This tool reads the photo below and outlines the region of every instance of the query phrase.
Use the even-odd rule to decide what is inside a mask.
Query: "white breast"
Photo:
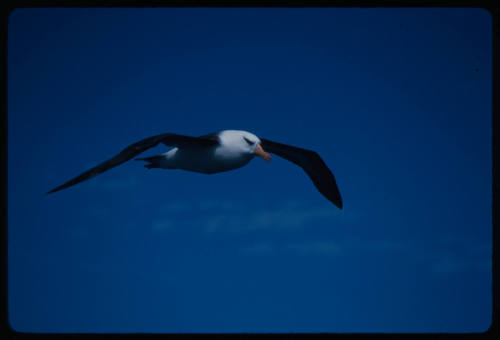
[[[223,144],[215,147],[193,148],[175,148],[165,153],[165,159],[160,164],[162,168],[171,169],[180,169],[208,174],[231,170],[238,168],[247,164],[253,158],[253,154],[243,153]]]

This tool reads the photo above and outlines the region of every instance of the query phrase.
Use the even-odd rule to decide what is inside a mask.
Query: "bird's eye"
[[[254,142],[250,140],[245,137],[243,137],[244,139],[249,145],[253,145],[254,143]]]

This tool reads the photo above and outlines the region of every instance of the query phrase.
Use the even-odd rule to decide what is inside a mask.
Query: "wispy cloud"
[[[257,254],[267,254],[273,251],[277,248],[273,245],[269,243],[265,242],[257,242],[259,243],[255,243],[245,246],[241,247],[241,249],[244,253]]]
[[[441,275],[446,275],[466,271],[480,271],[478,272],[491,271],[492,269],[492,264],[491,259],[483,258],[478,258],[474,259],[468,258],[462,258],[455,256],[447,256],[445,255],[435,261],[431,264],[431,270],[435,273]]]
[[[307,255],[349,255],[362,253],[379,254],[383,252],[396,254],[405,251],[405,246],[401,243],[384,241],[366,240],[350,238],[340,240],[330,240],[326,239],[318,240],[306,240],[291,242],[272,243],[266,242],[258,242],[242,248],[243,252],[250,253],[278,252],[293,253]]]
[[[286,243],[278,244],[274,244],[266,242],[257,242],[241,248],[242,252],[250,254],[267,254],[272,252],[283,253],[292,253],[302,255],[329,255],[338,254],[342,249],[338,242],[326,241],[303,241],[301,242]]]
[[[313,206],[293,201],[264,206],[261,202],[248,202],[244,205],[238,202],[207,199],[168,203],[161,207],[160,214],[168,214],[171,219],[180,219],[192,225],[200,226],[204,232],[209,234],[220,233],[235,233],[250,232],[267,229],[295,229],[309,226],[313,223],[328,221],[339,215],[338,209],[329,205]]]
[[[389,255],[394,258],[410,262],[419,262],[429,269],[429,273],[440,276],[445,276],[462,272],[487,272],[492,270],[491,251],[491,245],[480,242],[463,243],[460,251],[454,251],[447,246],[445,242],[440,245],[435,245],[431,248],[423,244],[382,240],[364,239],[360,237],[352,237],[339,240],[306,240],[291,242],[257,242],[241,247],[242,252],[251,255],[266,255],[272,253],[282,253],[298,255],[337,256],[349,257],[359,254],[366,256],[372,256]]]
[[[234,233],[245,232],[249,232],[266,229],[295,229],[305,227],[317,222],[324,222],[330,220],[340,213],[332,207],[327,207],[323,206],[317,207],[307,207],[295,208],[288,205],[283,205],[266,208],[260,207],[243,213],[233,210],[220,211],[209,216],[205,216],[202,222],[205,226],[205,231],[209,233],[220,232],[229,232]]]
[[[428,262],[432,272],[439,275],[447,275],[464,271],[483,272],[492,270],[492,244],[488,242],[475,240],[470,239],[456,235],[452,235],[448,239],[444,240],[442,246],[431,251],[427,252],[425,256],[421,254],[420,258],[422,258]]]
[[[134,188],[138,185],[137,178],[131,177],[117,178],[104,178],[100,177],[92,178],[88,183],[87,187],[97,188],[109,190],[124,189],[129,189]]]
[[[174,214],[179,213],[190,213],[193,217],[194,214],[201,215],[210,215],[227,212],[229,211],[234,213],[241,210],[243,206],[235,202],[213,199],[199,199],[195,200],[177,201],[164,203],[160,208],[160,213],[170,213]]]
[[[329,241],[312,241],[314,242],[309,242],[295,243],[287,244],[284,248],[285,251],[290,251],[295,252],[301,254],[318,254],[322,255],[327,254],[336,254],[340,253],[342,249],[341,245],[335,242]]]
[[[354,223],[361,215],[354,211],[340,211],[329,204],[312,205],[304,201],[286,201],[274,202],[248,201],[244,203],[210,198],[202,199],[198,198],[191,201],[182,201],[170,202],[162,207],[159,212],[160,218],[152,222],[152,229],[159,232],[171,231],[180,226],[195,226],[208,237],[231,234],[235,235],[272,230],[297,231],[303,228],[310,228],[316,225],[334,225],[339,226]],[[381,236],[375,239],[363,234],[354,234],[340,239],[318,239],[276,243],[268,241],[250,243],[241,245],[240,250],[249,254],[259,254],[282,253],[310,255],[349,256],[356,254],[363,254],[367,256],[388,254],[392,256],[423,264],[435,275],[446,275],[466,271],[491,271],[491,263],[492,245],[487,242],[474,241],[463,235],[451,235],[447,238],[429,243],[423,240],[385,238]]]
[[[164,219],[158,219],[153,221],[152,224],[152,229],[156,231],[160,231],[171,230],[174,228],[175,224],[173,221],[167,218],[162,218]]]

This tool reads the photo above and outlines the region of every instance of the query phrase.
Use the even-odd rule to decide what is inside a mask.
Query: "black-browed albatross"
[[[225,130],[219,132],[198,137],[193,137],[170,133],[161,134],[141,140],[123,149],[119,154],[46,193],[52,193],[66,188],[91,178],[131,159],[135,156],[161,143],[174,148],[161,155],[135,159],[148,162],[146,168],[180,169],[208,174],[216,173],[236,169],[246,165],[254,156],[258,156],[270,162],[271,157],[266,151],[273,153],[301,167],[311,179],[318,190],[341,210],[343,205],[341,196],[336,183],[334,176],[321,158],[316,152],[259,138],[250,132],[238,130]]]

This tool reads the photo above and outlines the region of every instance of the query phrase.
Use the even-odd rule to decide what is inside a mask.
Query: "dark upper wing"
[[[203,135],[197,138],[213,141],[215,144],[219,144],[220,140],[219,137],[219,133],[221,132],[214,132],[209,134]]]
[[[342,210],[343,205],[341,196],[335,180],[334,176],[321,158],[316,152],[267,140],[261,138],[261,144],[265,151],[273,153],[294,163],[302,168],[306,172],[313,182],[316,187],[324,196]]]
[[[137,142],[127,147],[114,157],[98,165],[50,191],[46,194],[52,193],[76,184],[91,178],[101,173],[119,165],[150,148],[162,143],[168,146],[173,146],[177,147],[181,146],[212,146],[217,144],[217,140],[200,137],[192,137],[169,133],[165,133],[147,138]]]

